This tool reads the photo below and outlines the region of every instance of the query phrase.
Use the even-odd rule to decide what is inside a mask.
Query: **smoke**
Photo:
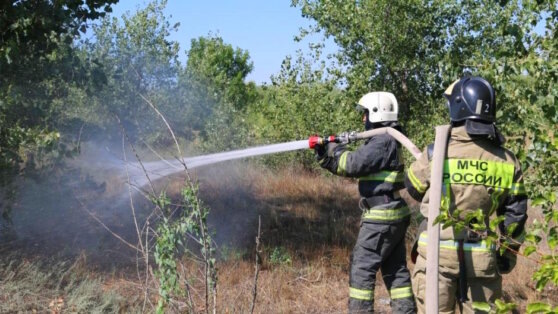
[[[240,161],[233,162],[229,161],[197,169],[197,178],[200,184],[200,197],[211,209],[208,221],[209,226],[214,229],[216,244],[222,249],[235,249],[241,251],[253,247],[258,225],[258,216],[261,211],[262,207],[255,194],[255,185],[260,184],[252,178],[254,172],[247,163]]]
[[[129,162],[125,162],[122,148],[102,142],[92,142],[83,143],[81,153],[77,158],[67,161],[52,175],[36,178],[20,177],[14,184],[16,188],[15,196],[10,202],[2,201],[2,206],[12,206],[10,222],[4,221],[0,234],[0,254],[15,253],[36,257],[51,257],[70,258],[85,252],[90,261],[99,263],[104,267],[136,263],[136,252],[120,240],[115,235],[134,245],[139,243],[131,207],[130,196],[133,202],[136,216],[140,228],[153,209],[153,205],[139,192],[128,185],[128,179],[139,188],[146,182],[143,170],[134,158],[132,151],[125,152]],[[251,190],[252,185],[241,163],[225,162],[197,168],[189,173],[200,185],[200,197],[211,210],[208,221],[218,248],[242,251],[253,242],[257,224],[257,206]],[[177,171],[166,161],[153,161],[143,163],[157,191],[166,190],[169,196],[178,200],[185,177],[179,173],[166,176]]]
[[[76,255],[83,251],[95,253],[95,257],[101,259],[105,257],[118,260],[122,251],[121,246],[92,215],[105,222],[108,227],[126,236],[127,231],[129,207],[122,196],[126,186],[123,174],[123,162],[105,146],[90,142],[83,145],[81,155],[58,166],[55,171],[46,176],[31,177],[27,176],[17,178],[13,186],[15,188],[14,199],[2,202],[2,206],[11,206],[10,222],[3,225],[0,241],[0,251],[36,256],[59,256],[63,258]]]

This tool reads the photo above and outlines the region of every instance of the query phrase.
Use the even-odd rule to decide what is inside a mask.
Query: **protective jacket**
[[[335,174],[348,177],[358,177],[358,186],[361,199],[360,206],[363,211],[362,221],[366,222],[379,223],[397,223],[409,219],[410,211],[406,204],[401,198],[398,191],[403,188],[404,172],[400,144],[390,136],[386,134],[372,137],[355,151],[348,151],[344,145],[338,146],[323,159],[320,164],[324,168]]]
[[[376,274],[381,268],[383,278],[391,297],[391,306],[393,313],[416,313],[409,274],[406,263],[405,235],[409,222],[410,211],[397,192],[403,187],[404,173],[404,166],[402,161],[400,144],[388,134],[371,137],[355,151],[348,151],[345,146],[338,146],[331,150],[326,157],[321,160],[321,166],[338,175],[358,178],[358,186],[361,200],[359,205],[363,212],[359,234],[351,256],[349,298],[349,313],[373,313]]]
[[[442,192],[441,211],[452,214],[459,210],[459,218],[465,221],[465,215],[481,210],[486,221],[473,221],[489,230],[489,219],[495,215],[505,217],[499,226],[499,232],[504,236],[510,236],[518,246],[523,240],[525,222],[527,218],[527,199],[523,182],[523,177],[519,162],[511,152],[500,146],[500,141],[480,136],[472,136],[467,133],[465,126],[452,128],[444,166]],[[440,313],[451,313],[455,311],[459,277],[458,247],[462,244],[468,287],[468,301],[458,305],[463,307],[462,312],[476,312],[473,302],[492,302],[501,296],[501,277],[497,267],[496,243],[488,244],[481,233],[464,230],[458,232],[451,226],[440,231],[440,267],[439,278],[440,288],[439,309]],[[421,214],[427,218],[429,200],[428,191],[430,184],[430,147],[423,152],[421,157],[410,166],[404,182],[410,195],[421,202]],[[425,231],[418,236],[418,258],[413,273],[413,288],[416,298],[419,312],[424,312],[424,294],[426,246],[428,241]],[[517,226],[510,234],[508,229],[513,224]]]

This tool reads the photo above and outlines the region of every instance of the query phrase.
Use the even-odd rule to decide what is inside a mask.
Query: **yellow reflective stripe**
[[[526,193],[525,187],[523,183],[520,183],[514,182],[511,187],[510,190],[510,194],[515,195],[525,195]]]
[[[376,220],[389,221],[398,220],[405,217],[410,215],[410,210],[407,206],[395,209],[369,209],[364,212],[362,217],[365,219],[372,219]]]
[[[407,287],[403,287],[395,288],[390,290],[390,295],[391,299],[397,299],[413,297],[411,286],[405,286]]]
[[[489,247],[488,242],[484,240],[476,243],[464,243],[463,247],[464,251],[479,252],[490,252],[495,250],[495,245],[493,242]],[[457,250],[459,246],[459,242],[452,240],[440,240],[439,243],[440,243],[439,247],[442,249]],[[427,246],[428,241],[427,240],[427,236],[424,232],[420,235],[418,245],[421,246]]]
[[[514,165],[510,163],[480,160],[466,159],[446,159],[444,163],[444,176],[443,174],[444,183],[459,184],[472,184],[497,187],[509,189],[512,187],[514,172]]]
[[[380,171],[382,172],[372,174],[364,177],[360,177],[358,181],[371,181],[392,182],[392,183],[399,182],[403,182],[404,176],[403,172],[393,171]]]
[[[341,155],[338,162],[337,174],[345,174],[346,172],[347,157],[349,153],[350,152],[346,151],[341,154]]]
[[[415,176],[411,168],[409,168],[407,173],[410,181],[413,186],[418,192],[422,194],[423,193],[426,191],[426,186],[421,183],[419,179]]]
[[[371,301],[374,299],[374,291],[372,290],[364,290],[351,287],[349,287],[349,297],[355,299]]]

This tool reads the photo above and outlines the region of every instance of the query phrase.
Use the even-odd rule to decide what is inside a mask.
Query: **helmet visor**
[[[355,104],[355,108],[359,113],[363,113],[367,111],[368,109],[358,103]]]

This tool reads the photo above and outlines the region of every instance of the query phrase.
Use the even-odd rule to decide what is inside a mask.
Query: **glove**
[[[334,157],[335,155],[335,149],[340,145],[334,142],[329,142],[327,145],[327,156],[330,157]]]
[[[327,146],[321,145],[315,145],[314,148],[315,153],[317,162],[318,161],[320,161],[326,157],[334,157],[335,153],[335,149],[339,146],[337,143],[331,142],[327,144],[325,145]]]
[[[324,145],[316,144],[314,147],[315,156],[317,161],[319,161],[325,158],[327,151],[325,146]]]
[[[512,252],[508,250],[506,250],[502,255],[498,250],[496,258],[498,270],[500,274],[507,274],[511,272],[515,266],[517,261],[517,256]]]

